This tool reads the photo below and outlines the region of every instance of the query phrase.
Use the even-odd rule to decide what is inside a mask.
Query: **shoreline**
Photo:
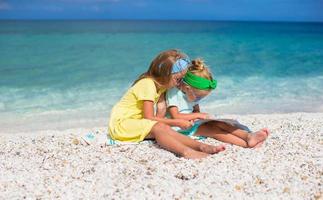
[[[95,119],[87,124],[83,123],[81,127],[77,128],[73,127],[66,128],[60,127],[59,130],[53,128],[45,129],[37,127],[36,130],[30,131],[32,130],[24,131],[12,131],[14,132],[2,131],[0,127],[0,136],[3,135],[49,135],[56,134],[60,135],[73,134],[83,134],[89,132],[106,132],[107,134],[108,129],[108,125],[109,117],[104,118],[100,117]],[[294,117],[299,116],[305,116],[309,115],[314,116],[318,116],[322,115],[323,117],[323,112],[292,112],[288,113],[270,113],[266,114],[262,113],[254,114],[256,113],[248,114],[220,114],[215,117],[222,118],[227,118],[239,120],[241,119],[261,117],[261,118],[265,117],[269,117],[271,118],[276,116],[280,118],[282,117],[286,117],[290,116]],[[247,122],[251,120],[246,120],[245,125],[250,126]],[[93,124],[101,124],[100,126]],[[102,126],[104,124],[107,126]],[[105,123],[102,123],[103,120]],[[54,124],[56,123],[58,122],[54,122]],[[30,129],[30,127],[27,128]],[[77,116],[72,116],[75,117]],[[81,120],[84,121],[86,120]],[[77,125],[72,125],[75,126]]]
[[[187,160],[162,149],[155,144],[123,145],[107,146],[74,144],[73,140],[88,131],[95,131],[102,135],[107,131],[105,127],[100,127],[88,129],[83,128],[60,131],[43,131],[31,133],[0,134],[0,198],[6,199],[39,198],[51,199],[80,198],[108,198],[127,199],[131,198],[182,199],[211,199],[216,198],[235,199],[239,198],[258,199],[321,199],[323,190],[321,185],[323,181],[322,160],[320,153],[323,143],[323,113],[291,113],[285,114],[222,115],[219,117],[236,119],[253,130],[257,130],[263,127],[267,127],[271,130],[271,134],[261,149],[245,149],[237,146],[227,145],[227,149],[221,153],[213,155],[201,160]],[[210,144],[221,144],[221,142],[209,138],[204,141]]]

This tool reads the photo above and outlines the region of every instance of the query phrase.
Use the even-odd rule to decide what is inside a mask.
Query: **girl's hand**
[[[196,113],[197,115],[197,119],[203,119],[201,120],[207,119],[211,118],[210,117],[208,113]]]
[[[181,119],[176,119],[176,122],[177,126],[181,128],[181,129],[185,129],[184,130],[189,128],[192,127],[193,123],[192,121]]]

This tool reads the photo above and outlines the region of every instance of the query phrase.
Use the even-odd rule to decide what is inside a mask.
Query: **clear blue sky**
[[[255,20],[278,21],[318,21],[323,22],[323,0],[0,0],[0,19],[172,19],[195,20]]]

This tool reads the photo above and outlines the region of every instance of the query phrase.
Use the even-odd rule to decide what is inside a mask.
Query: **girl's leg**
[[[172,137],[168,132],[163,130],[166,126],[161,123],[156,123],[153,127],[150,133],[146,138],[155,138],[158,144],[162,147],[170,151],[183,157],[188,158],[197,159],[207,157],[209,154],[203,152],[197,151],[196,151],[188,146],[185,145],[179,141],[173,138]]]
[[[245,131],[237,128],[235,127],[222,122],[215,121],[211,121],[201,125],[196,133],[205,136],[209,135],[209,137],[212,137],[221,141],[237,145],[243,147],[254,147],[259,143],[263,142],[266,138],[268,134],[264,131],[259,131],[252,135]],[[217,135],[220,134],[222,135]]]
[[[169,126],[162,123],[156,123],[154,127],[153,127],[149,136],[147,137],[152,137],[156,139],[157,143],[164,148],[170,151],[178,154],[186,158],[201,158],[205,157],[209,155],[208,153],[212,153],[213,154],[218,152],[222,150],[222,148],[204,144],[196,141],[192,139],[185,136],[184,135],[184,139],[181,134],[176,132],[172,130]]]
[[[220,127],[223,130],[238,137],[239,137],[247,142],[248,146],[248,147],[252,147],[261,146],[261,145],[268,136],[269,134],[269,130],[266,128],[261,129],[261,130],[256,132],[253,134],[251,134],[247,132],[229,124],[222,122],[216,121],[216,126]]]
[[[217,124],[217,126],[226,131],[229,132],[233,133],[234,132],[239,132],[241,131],[245,132],[247,132],[243,130],[238,128],[237,127],[224,122],[218,121],[213,122]],[[269,129],[268,128],[264,128],[262,129],[261,130],[261,131],[266,132],[267,136],[270,134],[269,131]],[[245,135],[244,133],[243,135]]]
[[[171,131],[172,136],[184,144],[194,149],[195,150],[200,151],[211,154],[217,153],[225,150],[225,146],[223,145],[219,145],[215,146],[206,144],[201,142],[199,142],[189,137],[172,130],[169,126],[167,126]]]
[[[195,134],[198,135],[203,136],[210,137],[223,142],[226,143],[232,144],[246,148],[248,147],[248,145],[246,141],[242,139],[241,138],[229,133],[230,132],[225,131],[218,127],[214,124],[210,123],[205,123],[200,126]]]

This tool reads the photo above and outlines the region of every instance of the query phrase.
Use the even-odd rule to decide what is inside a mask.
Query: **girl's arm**
[[[204,115],[204,119],[215,119],[215,116],[213,115],[211,115],[207,113],[201,113],[202,114]],[[200,113],[200,111],[200,109],[199,104],[196,104],[193,108],[193,113]]]
[[[165,117],[166,113],[166,104],[165,97],[165,93],[163,93],[160,97],[157,103],[157,106],[156,117],[163,118]]]
[[[143,110],[144,118],[164,123],[171,126],[177,126],[183,129],[185,129],[189,128],[193,125],[190,121],[182,119],[169,119],[161,117],[154,116],[154,103],[153,101],[145,100],[143,102]]]
[[[172,118],[177,119],[193,120],[200,119],[205,119],[207,118],[207,114],[205,113],[195,112],[195,106],[194,109],[193,113],[184,114],[179,112],[177,107],[176,106],[172,106],[170,107],[169,108],[169,112]]]

